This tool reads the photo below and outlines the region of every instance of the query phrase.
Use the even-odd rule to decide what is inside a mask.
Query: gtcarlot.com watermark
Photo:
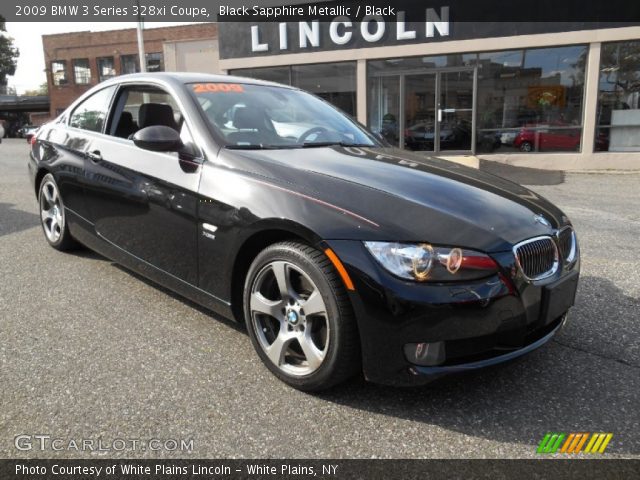
[[[138,451],[167,452],[192,452],[194,448],[194,439],[164,439],[154,438],[146,439],[118,438],[107,440],[100,438],[85,438],[71,439],[59,438],[45,434],[21,434],[14,437],[14,447],[20,451],[67,451],[100,452]]]

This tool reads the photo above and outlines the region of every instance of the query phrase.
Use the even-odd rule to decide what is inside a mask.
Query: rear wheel
[[[46,240],[55,249],[62,251],[70,250],[77,247],[77,244],[70,234],[66,220],[63,202],[56,182],[52,174],[47,174],[43,178],[40,184],[38,197],[40,213],[41,223]]]
[[[285,242],[270,246],[259,254],[250,267],[245,284],[244,299],[245,318],[251,341],[264,364],[279,378],[293,387],[307,391],[326,389],[348,378],[360,370],[360,354],[358,333],[346,292],[332,264],[323,253],[307,245],[295,242]]]

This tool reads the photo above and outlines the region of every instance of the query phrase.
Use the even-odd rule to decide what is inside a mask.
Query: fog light
[[[429,366],[441,365],[445,360],[445,342],[432,342],[428,343],[424,342],[422,343],[413,343],[405,344],[404,348],[405,356],[410,363],[418,365]]]

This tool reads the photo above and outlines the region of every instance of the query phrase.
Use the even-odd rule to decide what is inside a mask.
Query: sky
[[[8,35],[14,38],[14,45],[21,50],[15,75],[8,78],[10,86],[15,87],[19,95],[26,90],[37,89],[42,83],[46,82],[45,67],[41,36],[47,34],[81,31],[98,31],[129,28],[135,28],[136,22],[110,22],[94,23],[89,27],[82,22],[7,22],[6,26]],[[186,24],[188,22],[153,22],[149,27],[156,27]]]

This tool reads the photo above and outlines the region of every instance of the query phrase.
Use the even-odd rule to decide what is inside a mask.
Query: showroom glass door
[[[404,123],[403,127],[404,137],[404,147],[411,150],[434,152],[437,147],[436,137],[437,123],[437,109],[436,105],[437,93],[437,73],[421,74],[404,74]]]
[[[403,122],[401,126],[404,133],[404,149],[432,152],[454,152],[469,153],[473,151],[474,137],[475,71],[471,69],[449,69],[417,74],[408,73],[401,76],[401,88],[404,97],[402,118]]]
[[[474,70],[443,71],[438,73],[438,86],[437,137],[436,152],[472,152],[474,143],[474,75]]]

